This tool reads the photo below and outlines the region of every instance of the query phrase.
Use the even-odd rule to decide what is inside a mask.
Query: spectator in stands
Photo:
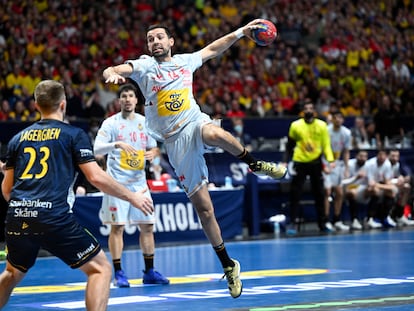
[[[247,151],[251,152],[252,150],[252,139],[250,135],[244,131],[244,123],[243,118],[237,117],[233,117],[232,119],[231,117],[232,125],[232,133],[235,138],[243,145],[244,145]]]
[[[18,99],[15,104],[15,106],[13,110],[9,113],[9,120],[15,121],[19,121],[24,122],[28,120],[28,117],[30,113],[26,107],[23,101],[24,100]]]
[[[226,117],[226,108],[224,104],[220,101],[216,101],[213,107],[213,111],[211,117],[214,119],[222,119]]]
[[[330,94],[327,88],[322,88],[320,91],[319,97],[315,103],[315,108],[317,113],[320,118],[326,118],[328,115],[330,111],[331,104],[335,102],[335,100]]]
[[[17,98],[20,98],[23,94],[22,90],[23,88],[23,80],[24,76],[21,71],[20,66],[17,62],[13,66],[13,70],[9,73],[7,74],[6,79],[6,87],[7,91],[6,98],[13,101],[13,103],[15,102]],[[16,99],[11,99],[14,98]]]
[[[156,140],[148,135],[144,116],[135,112],[138,101],[138,90],[130,83],[122,85],[119,89],[118,95],[121,105],[121,111],[105,120],[100,127],[94,143],[94,151],[96,155],[107,156],[107,173],[132,191],[141,191],[147,188],[145,165],[147,160],[151,162],[156,157],[160,155]],[[104,195],[100,212],[101,221],[105,224],[109,224],[111,228],[108,243],[115,273],[114,285],[118,287],[129,287],[130,285],[121,263],[123,248],[123,235],[126,224],[137,225],[140,231],[139,240],[145,266],[143,277],[143,284],[169,284],[169,280],[154,269],[154,255],[155,249],[154,232],[155,214],[147,215],[136,209],[128,202],[109,195]],[[144,195],[151,197],[151,193],[147,190]]]
[[[231,118],[235,117],[244,118],[246,115],[246,113],[242,110],[240,105],[238,101],[238,99],[234,98],[231,101],[230,108],[226,113],[226,117]]]
[[[23,98],[28,98],[32,97],[35,88],[38,83],[40,83],[41,79],[41,72],[39,68],[39,65],[35,64],[34,64],[30,67],[29,73],[25,76],[24,77],[22,81],[22,89],[23,93],[22,94]]]
[[[0,121],[6,121],[10,119],[10,113],[11,111],[9,102],[7,99],[3,99],[1,102],[0,113]]]
[[[389,146],[385,146],[385,142],[386,138],[390,141],[395,139],[400,141],[404,135],[404,130],[401,126],[400,114],[394,108],[389,95],[383,95],[379,104],[378,111],[375,113],[374,118],[376,134],[376,138],[377,146],[381,148]]]
[[[354,125],[351,129],[352,141],[352,148],[357,149],[365,149],[370,147],[370,143],[367,131],[365,125],[365,121],[364,117],[360,116],[358,116],[354,118]]]
[[[391,183],[396,186],[397,191],[397,195],[395,205],[392,211],[392,216],[399,226],[414,225],[414,221],[407,218],[404,214],[404,208],[409,202],[410,197],[411,193],[411,178],[412,174],[411,170],[407,165],[403,165],[400,159],[400,151],[397,149],[392,149],[389,153],[389,160],[391,164],[393,173],[393,177]]]
[[[365,164],[368,186],[367,191],[369,196],[368,213],[368,220],[367,225],[371,228],[394,227],[397,225],[391,216],[391,212],[394,205],[397,192],[395,187],[391,182],[393,175],[391,163],[388,159],[387,152],[383,149],[379,148],[376,156],[369,159]],[[377,218],[380,222],[374,219]]]
[[[347,231],[351,228],[342,221],[341,216],[343,201],[343,192],[342,179],[349,177],[349,171],[348,162],[350,157],[351,141],[351,131],[343,125],[344,121],[344,117],[340,111],[336,111],[332,113],[332,123],[328,125],[328,130],[330,138],[330,141],[335,161],[335,166],[327,173],[323,173],[324,177],[325,197],[324,201],[325,205],[325,215],[328,220],[325,225],[330,231],[340,230],[341,231]],[[330,209],[330,198],[333,198],[333,224],[329,221]],[[330,163],[324,163],[325,167]]]
[[[341,111],[344,115],[346,117],[352,117],[361,116],[362,114],[361,98],[354,96],[356,97],[353,97],[349,105],[342,107]]]
[[[374,120],[371,118],[367,118],[366,121],[366,130],[370,144],[370,148],[376,149],[377,148],[376,137],[376,128]]]
[[[367,190],[368,184],[366,177],[366,173],[365,164],[368,158],[368,152],[365,150],[359,150],[354,158],[350,159],[348,164],[349,170],[349,177],[343,180],[342,183],[344,185],[345,197],[348,202],[351,220],[351,228],[354,230],[362,230],[363,227],[360,221],[359,214],[359,210],[358,205],[363,204],[368,204],[369,200],[368,194]]]
[[[318,218],[318,226],[321,231],[332,231],[326,225],[328,220],[325,215],[324,200],[325,197],[322,170],[323,170],[322,159],[323,155],[328,163],[325,169],[328,174],[333,167],[335,161],[331,146],[329,134],[326,122],[316,118],[316,111],[313,103],[309,100],[303,105],[303,117],[295,121],[290,125],[286,153],[286,161],[293,161],[293,168],[290,192],[291,225],[288,231],[289,234],[295,234],[296,232],[293,225],[299,221],[299,202],[306,178],[309,176],[315,201],[315,205]]]
[[[96,91],[91,94],[85,105],[85,110],[84,108],[85,113],[85,117],[89,119],[103,119],[105,116],[105,111],[100,102],[100,100],[99,93]]]
[[[41,119],[41,115],[35,104],[34,98],[31,98],[29,101],[27,111],[28,109],[28,113],[27,120],[30,121],[37,121]]]
[[[67,94],[67,100],[68,106],[66,114],[67,119],[71,121],[72,120],[77,120],[81,119],[86,118],[84,104],[81,92],[80,92],[79,88],[73,87],[75,86],[71,83],[65,83],[65,87]]]

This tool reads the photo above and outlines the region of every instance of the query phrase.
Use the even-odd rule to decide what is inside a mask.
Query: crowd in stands
[[[363,116],[365,120],[372,120],[379,113],[381,121],[376,124],[387,124],[386,131],[393,127],[399,132],[398,119],[401,115],[414,117],[414,91],[412,87],[414,70],[414,3],[409,0],[384,0],[380,1],[356,0],[275,0],[271,1],[259,0],[116,0],[94,1],[0,0],[0,120],[32,121],[40,118],[33,107],[32,96],[35,85],[42,79],[48,78],[62,81],[67,89],[68,103],[68,119],[101,119],[119,110],[116,98],[116,87],[104,83],[101,72],[106,66],[120,63],[146,53],[145,35],[147,26],[157,23],[169,25],[177,43],[174,53],[192,52],[221,36],[236,29],[242,24],[255,18],[265,18],[274,22],[279,32],[277,40],[270,46],[260,47],[246,37],[242,39],[220,58],[211,60],[196,72],[194,91],[202,110],[215,117],[273,117],[296,116],[305,98],[313,99],[319,116],[325,117],[334,109],[340,109],[345,116]]]

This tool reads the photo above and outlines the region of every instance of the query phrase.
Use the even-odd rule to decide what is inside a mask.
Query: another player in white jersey
[[[368,160],[365,165],[366,169],[368,186],[367,190],[370,197],[368,208],[368,226],[372,228],[376,228],[384,226],[387,227],[395,227],[396,225],[395,221],[391,218],[390,213],[394,203],[397,192],[396,187],[391,182],[393,175],[391,164],[386,151],[382,149],[379,149],[376,156]],[[376,217],[381,223],[377,222],[374,218]]]
[[[414,225],[414,220],[408,219],[404,214],[404,206],[409,202],[409,198],[411,193],[411,172],[406,168],[401,165],[400,158],[400,153],[398,149],[394,149],[389,151],[389,161],[391,162],[393,174],[393,177],[391,181],[397,188],[397,199],[394,208],[392,212],[393,219],[397,221],[397,224],[401,226]]]
[[[350,157],[351,141],[351,131],[343,125],[344,117],[340,111],[336,111],[332,113],[332,121],[328,126],[328,130],[330,137],[331,146],[335,160],[335,165],[328,173],[324,173],[325,203],[325,215],[327,219],[329,219],[330,207],[330,199],[333,194],[333,204],[334,208],[333,225],[329,222],[325,225],[328,229],[334,231],[335,229],[343,231],[347,231],[351,228],[347,225],[345,225],[341,219],[341,215],[343,202],[343,192],[342,179],[349,176],[348,162]]]
[[[362,230],[363,228],[358,216],[358,204],[368,204],[369,198],[367,191],[368,183],[366,175],[366,171],[365,164],[368,158],[368,152],[364,150],[359,150],[356,155],[356,156],[348,161],[349,177],[342,180],[342,185],[344,186],[345,196],[348,202],[351,220],[351,228],[354,230]]]
[[[150,58],[130,60],[123,64],[109,67],[104,70],[103,75],[107,83],[122,83],[126,81],[126,77],[133,79],[139,86],[146,100],[145,105],[145,114],[150,135],[163,142],[170,161],[185,191],[200,217],[204,232],[215,250],[220,261],[227,279],[230,293],[233,298],[239,297],[242,291],[242,284],[239,276],[240,272],[240,265],[238,261],[230,258],[225,247],[219,226],[214,214],[214,208],[207,188],[208,180],[208,169],[203,155],[207,146],[218,147],[230,153],[246,163],[253,172],[269,175],[274,178],[283,178],[287,171],[285,166],[256,160],[233,135],[214,124],[208,115],[202,113],[194,98],[193,91],[193,73],[205,62],[220,55],[228,49],[243,36],[247,36],[251,39],[251,31],[260,27],[261,19],[257,19],[214,41],[198,51],[192,53],[172,55],[172,51],[175,41],[167,27],[162,25],[153,25],[148,28],[146,36]]]
[[[94,154],[107,155],[107,172],[116,180],[134,192],[146,190],[145,195],[151,197],[147,184],[145,172],[146,161],[153,161],[160,153],[155,140],[147,134],[145,124],[145,117],[135,112],[138,101],[136,88],[131,84],[126,84],[121,86],[118,92],[121,108],[120,112],[104,120],[97,134],[94,145]],[[122,269],[121,260],[123,248],[123,236],[125,224],[137,225],[140,231],[139,236],[139,243],[144,258],[145,268],[143,278],[143,284],[168,284],[169,280],[154,269],[154,254],[155,246],[153,228],[155,221],[155,215],[145,215],[140,210],[133,208],[129,202],[104,194],[100,213],[100,217],[103,223],[112,225],[108,241],[109,250],[111,254],[115,273],[114,285],[120,287],[130,287],[129,281]]]

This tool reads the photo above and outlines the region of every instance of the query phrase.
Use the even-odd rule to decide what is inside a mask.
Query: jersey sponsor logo
[[[162,90],[158,92],[158,112],[159,116],[168,116],[177,114],[181,112],[190,108],[189,93],[189,89],[183,89],[181,90]]]
[[[93,156],[93,151],[90,149],[80,149],[79,152],[80,150],[81,157],[92,156]]]
[[[91,242],[90,246],[83,251],[77,253],[78,260],[79,259],[81,259],[86,255],[90,253],[95,249],[95,245],[92,243]]]
[[[20,138],[20,142],[25,141],[41,141],[54,140],[59,139],[60,134],[61,130],[60,128],[47,128],[45,129],[33,129],[27,130],[22,132]]]
[[[121,169],[130,170],[143,170],[145,166],[145,151],[143,150],[139,150],[135,152],[135,154],[126,153],[123,149],[120,153],[120,165]]]
[[[38,210],[31,210],[26,207],[27,208],[15,208],[14,211],[14,217],[19,218],[37,218],[38,216]]]
[[[52,207],[52,202],[48,201],[40,201],[39,199],[35,200],[28,200],[22,199],[24,200],[10,200],[9,205],[9,206],[13,208],[20,207],[27,207],[44,208],[51,209]]]

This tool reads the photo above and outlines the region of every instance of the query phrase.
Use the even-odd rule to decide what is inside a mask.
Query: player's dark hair
[[[337,115],[344,117],[343,113],[339,110],[333,110],[331,113],[332,116],[339,116]]]
[[[150,25],[147,29],[146,33],[147,33],[152,30],[155,29],[159,28],[164,29],[166,33],[169,38],[172,37],[171,31],[169,29],[166,25],[158,24],[152,24],[154,25]]]
[[[127,83],[120,86],[117,93],[119,99],[123,92],[129,91],[133,91],[136,97],[138,97],[138,93],[137,89],[134,85],[130,83]]]

